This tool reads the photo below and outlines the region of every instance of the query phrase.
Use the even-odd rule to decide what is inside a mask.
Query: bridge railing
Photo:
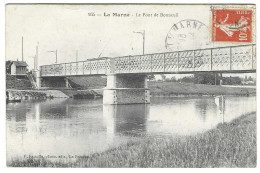
[[[85,61],[68,63],[57,64],[41,66],[41,76],[61,76],[84,75],[92,75],[99,74],[103,75],[107,74],[130,73],[177,73],[197,71],[231,71],[256,70],[256,47],[254,43],[249,45],[245,45],[224,47],[190,50],[180,51],[161,53],[140,55],[111,58],[94,59]]]
[[[105,74],[110,73],[110,59],[107,58],[105,59],[91,60],[75,62],[58,64],[46,65],[40,67],[41,72],[41,76],[67,76],[82,75],[101,74]]]

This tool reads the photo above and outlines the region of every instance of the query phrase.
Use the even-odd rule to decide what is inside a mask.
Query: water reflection
[[[137,136],[141,136],[141,135],[146,133],[147,120],[147,116],[149,113],[150,105],[148,104],[134,104],[132,105],[104,105],[103,108],[103,112],[104,122],[106,126],[107,129],[107,133],[112,136],[116,134],[117,133],[122,135]]]
[[[50,154],[54,155],[67,154],[76,154],[80,155],[103,151],[120,145],[134,139],[140,139],[157,136],[164,137],[168,135],[195,135],[206,131],[216,127],[219,123],[228,122],[244,114],[256,111],[256,97],[226,97],[222,106],[216,105],[214,97],[193,97],[189,98],[152,98],[152,104],[114,105],[102,105],[102,99],[92,100],[57,99],[49,100],[45,102],[32,102],[28,101],[20,103],[7,104],[7,147],[8,159],[17,156],[22,156],[25,154]]]
[[[7,106],[7,120],[11,120],[17,122],[21,122],[26,121],[26,117],[27,107],[20,103],[9,103]]]
[[[165,98],[153,100],[148,118],[147,127],[147,132],[151,135],[160,135],[164,134],[177,135],[194,135],[198,133],[202,133],[206,131],[216,127],[220,123],[224,122],[229,122],[238,117],[244,114],[256,111],[255,97],[227,97],[223,107],[224,109],[220,108],[224,112],[219,112],[219,107],[215,103],[213,97],[193,97],[191,98]]]

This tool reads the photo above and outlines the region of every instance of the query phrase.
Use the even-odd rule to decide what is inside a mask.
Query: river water
[[[45,157],[54,158],[61,156],[76,155],[81,156],[104,151],[124,144],[131,140],[138,140],[152,137],[158,137],[179,136],[194,135],[205,132],[224,122],[229,122],[236,118],[248,113],[256,112],[256,97],[232,97],[226,96],[224,103],[217,106],[215,97],[185,97],[181,98],[167,97],[152,97],[151,104],[117,105],[102,105],[102,99],[90,100],[59,99],[55,99],[44,101],[25,101],[21,103],[7,103],[6,127],[7,141],[7,160],[40,155]]]

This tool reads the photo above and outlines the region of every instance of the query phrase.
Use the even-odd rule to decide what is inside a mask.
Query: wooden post
[[[232,47],[230,47],[230,70],[232,70]]]
[[[217,85],[217,78],[216,80],[217,76],[217,73],[215,73],[215,85]]]
[[[179,73],[179,50],[177,53],[177,66],[178,64],[177,70]]]
[[[152,71],[152,66],[153,68],[152,61],[152,57],[154,56],[150,55],[151,60],[149,61],[151,61],[150,65],[151,65],[150,69],[151,67],[151,73]]]
[[[76,61],[75,66],[75,71],[74,75],[77,75],[78,73],[78,63]]]
[[[212,62],[213,50],[211,49],[210,48],[211,52],[211,72],[212,70]]]
[[[23,47],[23,36],[22,39],[22,62],[23,60],[23,54],[24,56]]]
[[[90,68],[90,75],[91,73],[91,67],[92,69],[91,65],[91,61],[89,61],[90,63],[89,62]]]
[[[65,75],[65,77],[67,73],[66,72],[67,69],[66,68],[67,67],[66,64],[65,62]]]
[[[85,67],[85,61],[83,61],[83,70],[82,68],[83,72],[83,76],[84,75]]]
[[[252,59],[251,57],[252,61],[251,59],[252,63],[252,69],[254,69],[254,45],[252,45]]]
[[[71,74],[72,68],[72,64],[70,62],[70,76]]]
[[[128,69],[129,74],[131,70],[130,67],[130,62],[131,56],[129,54],[128,61],[128,65],[129,63],[128,68]]]
[[[193,67],[194,69],[193,70],[195,71],[195,49],[193,52]]]
[[[163,70],[165,73],[165,53],[163,53]]]

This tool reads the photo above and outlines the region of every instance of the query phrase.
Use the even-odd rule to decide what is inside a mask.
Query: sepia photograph
[[[5,68],[5,73],[6,113],[5,117],[6,147],[6,167],[89,168],[257,168],[256,76],[256,4],[225,4],[58,4],[6,3],[5,8],[5,33]]]

